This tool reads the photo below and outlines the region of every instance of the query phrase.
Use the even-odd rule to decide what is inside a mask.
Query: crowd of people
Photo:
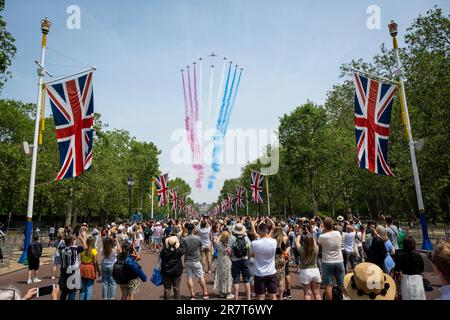
[[[184,273],[191,300],[210,298],[204,275],[213,273],[213,288],[215,296],[225,299],[272,299],[292,299],[291,276],[299,276],[305,300],[394,300],[425,300],[429,282],[423,277],[424,259],[416,250],[416,242],[411,236],[404,233],[390,216],[385,216],[382,224],[371,221],[364,224],[355,218],[337,217],[336,221],[330,218],[294,218],[282,219],[265,216],[257,218],[248,217],[204,217],[200,219],[170,219],[163,221],[148,221],[136,223],[112,223],[101,228],[89,228],[86,223],[72,230],[68,227],[53,230],[51,241],[55,248],[52,279],[59,278],[53,298],[64,300],[78,299],[92,300],[95,279],[101,278],[102,300],[116,299],[116,288],[120,288],[122,300],[133,300],[141,285],[148,279],[139,262],[144,252],[158,256],[157,270],[162,278],[164,299],[180,299],[180,287]],[[450,299],[450,243],[442,239],[435,247],[430,259],[445,285],[440,288],[442,299]],[[28,251],[29,277],[27,283],[31,285],[41,281],[38,276],[42,246],[35,234]],[[201,289],[201,295],[196,294],[196,282]],[[239,295],[242,285],[245,292],[244,296]],[[34,296],[31,290],[25,297]]]

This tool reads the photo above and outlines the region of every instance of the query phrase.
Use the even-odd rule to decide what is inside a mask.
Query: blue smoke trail
[[[219,115],[217,120],[216,129],[219,130],[220,126],[220,124],[224,115],[224,109],[226,105],[226,99],[227,95],[228,87],[231,71],[231,65],[230,63],[228,70],[227,78],[225,86],[224,92],[220,109]]]
[[[240,83],[242,72],[243,69],[241,69],[239,75],[236,86],[235,88],[233,97],[229,112],[228,111],[228,115],[227,115],[224,127],[225,129],[225,134],[228,127],[230,119],[230,116],[235,104],[237,94]]]
[[[216,173],[220,170],[219,158],[222,147],[223,135],[221,130],[221,125],[224,120],[225,114],[226,100],[232,88],[228,89],[231,72],[231,63],[228,68],[227,79],[225,85],[222,101],[219,114],[217,121],[216,128],[216,133],[213,138],[214,143],[214,147],[212,153],[212,162],[211,166],[212,172],[208,179],[208,190],[211,190],[213,187]]]
[[[233,75],[232,83],[231,84],[231,88],[228,93],[228,96],[225,109],[225,113],[222,119],[221,118],[221,122],[219,130],[225,135],[226,131],[226,127],[224,127],[224,124],[227,118],[228,116],[229,118],[230,104],[231,96],[233,95],[233,91],[236,77],[237,70],[237,66],[236,64],[235,69]]]

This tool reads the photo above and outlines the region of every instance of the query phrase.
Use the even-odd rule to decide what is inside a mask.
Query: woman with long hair
[[[82,283],[82,289],[80,293],[80,300],[92,300],[94,282],[98,275],[102,275],[98,264],[97,257],[98,253],[95,247],[95,237],[89,236],[86,241],[87,248],[80,254],[81,262],[80,271]]]
[[[119,242],[116,238],[107,237],[104,242],[103,246],[101,267],[102,285],[102,300],[115,300],[116,289],[117,285],[113,277],[113,268],[114,264],[117,260],[117,255],[121,252],[121,248]]]
[[[416,252],[416,241],[410,236],[408,236],[403,239],[402,248],[403,248],[402,252],[397,254],[396,259],[395,271],[401,272],[401,292],[402,300],[426,300],[425,292],[423,282],[424,262],[422,256]]]
[[[231,271],[232,263],[230,257],[228,253],[228,244],[230,237],[230,232],[224,231],[220,236],[217,246],[218,251],[218,255],[216,259],[216,264],[214,284],[214,290],[224,298],[229,299],[234,299],[233,288],[233,283]]]
[[[289,252],[290,248],[288,244],[288,238],[286,234],[285,234],[281,225],[279,225],[274,228],[273,237],[277,243],[275,262],[277,276],[278,288],[279,296],[280,300],[283,300],[284,292],[286,285],[286,263],[289,259]]]
[[[298,251],[300,258],[300,278],[304,292],[304,300],[310,300],[314,299],[317,300],[322,300],[320,293],[321,274],[317,264],[317,259],[319,251],[319,247],[316,242],[313,236],[309,231],[309,229],[306,229],[306,234],[303,238],[303,246],[301,243],[301,234],[297,235],[296,240],[296,247]]]

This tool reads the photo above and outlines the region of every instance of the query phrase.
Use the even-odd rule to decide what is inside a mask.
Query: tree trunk
[[[309,181],[310,193],[311,199],[313,203],[314,216],[315,214],[316,216],[318,211],[317,204],[314,193],[313,178],[313,174],[310,170],[309,177]]]
[[[78,219],[78,206],[75,206],[74,210],[73,208],[73,220],[72,225],[75,226],[77,225]]]
[[[73,193],[73,189],[72,187],[68,189],[67,202],[66,213],[65,222],[65,226],[71,226],[72,214]]]
[[[368,202],[366,196],[364,200],[364,201],[368,211],[369,216],[369,220],[372,220],[372,215]]]
[[[140,210],[142,214],[143,204],[143,197],[144,191],[141,187],[140,194]]]

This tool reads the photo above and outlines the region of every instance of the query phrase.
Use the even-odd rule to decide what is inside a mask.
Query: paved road
[[[136,296],[136,299],[143,300],[156,300],[163,299],[163,288],[154,286],[150,281],[152,270],[157,261],[157,256],[148,252],[149,251],[144,249],[140,263],[149,279],[146,283],[141,283],[139,292]],[[28,269],[23,269],[0,276],[0,288],[4,288],[13,285],[19,289],[23,294],[33,285],[27,285],[26,281],[28,276]],[[295,272],[295,266],[290,267],[292,283],[292,299],[303,299],[303,291],[301,287],[298,273]],[[51,280],[51,272],[52,266],[49,262],[41,266],[39,273],[39,277],[43,280],[38,286],[43,286],[58,282],[59,279]],[[431,272],[431,263],[424,257],[426,264],[425,276],[430,280],[433,285],[440,286],[441,284],[437,275]],[[209,293],[212,299],[217,299],[218,297],[213,290],[214,274],[206,274],[206,279]],[[185,274],[183,274],[181,289],[181,299],[189,299],[190,295],[187,287]],[[101,300],[101,280],[97,279],[94,286],[93,299]],[[427,294],[427,299],[431,299],[435,298],[439,295],[437,287],[433,291]],[[245,293],[242,285],[240,295],[244,299]],[[120,299],[121,295],[119,287],[115,296]],[[200,286],[196,283],[196,292],[201,293]],[[38,298],[44,300],[49,300],[50,296]]]

